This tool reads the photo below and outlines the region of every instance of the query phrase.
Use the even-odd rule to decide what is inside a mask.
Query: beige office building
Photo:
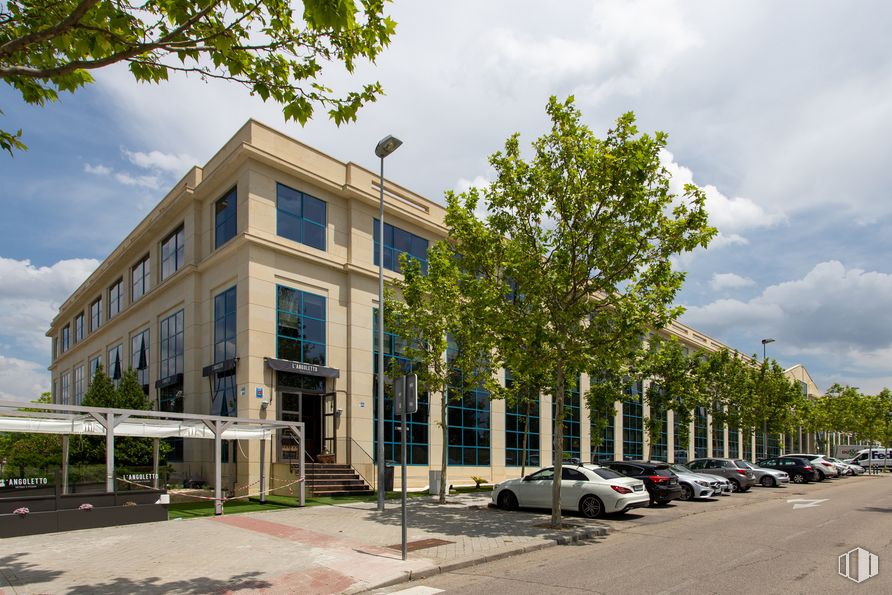
[[[308,455],[315,460],[333,454],[339,462],[363,467],[374,452],[375,310],[377,306],[377,255],[378,175],[360,166],[336,160],[252,119],[203,167],[194,167],[62,305],[47,335],[53,338],[52,380],[55,402],[79,404],[95,369],[100,364],[115,378],[129,366],[137,370],[147,394],[160,410],[257,418],[284,418],[306,422]],[[705,411],[697,412],[689,444],[675,444],[672,411],[666,413],[666,433],[657,444],[648,444],[642,420],[651,413],[639,399],[618,402],[605,431],[603,444],[592,453],[590,416],[578,397],[588,389],[589,378],[582,376],[568,407],[565,449],[582,458],[666,458],[730,454],[751,457],[757,450],[756,438],[713,426]],[[449,407],[450,482],[469,483],[472,474],[496,481],[518,474],[527,415],[478,390]],[[424,260],[428,244],[444,236],[444,207],[390,181],[386,182],[385,274],[393,279],[403,251]],[[423,395],[419,412],[410,418],[408,457],[410,486],[426,486],[429,468],[438,469],[443,447],[439,426],[440,394]],[[530,414],[527,467],[551,461],[551,399],[545,395]],[[259,441],[228,445],[225,483],[242,485],[255,481],[259,471]],[[178,479],[212,480],[211,452],[207,444],[173,443]],[[723,345],[679,323],[666,330],[693,349],[716,350]],[[296,452],[294,444],[283,438],[270,451],[282,474]],[[388,460],[398,457],[398,436],[388,402],[385,435]],[[385,355],[395,357],[389,335]]]

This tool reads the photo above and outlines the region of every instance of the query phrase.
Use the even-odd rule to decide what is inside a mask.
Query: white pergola
[[[46,403],[24,403],[16,401],[0,401],[0,432],[57,434],[63,436],[62,471],[62,492],[67,492],[69,436],[74,435],[106,436],[106,490],[112,493],[115,489],[114,441],[116,436],[152,438],[154,443],[153,464],[157,489],[160,438],[182,438],[215,440],[215,514],[222,514],[222,474],[221,470],[222,440],[261,440],[260,481],[260,493],[265,494],[264,471],[265,440],[271,439],[274,431],[293,432],[299,446],[299,505],[305,505],[304,468],[304,423],[296,422],[152,411],[117,409]]]

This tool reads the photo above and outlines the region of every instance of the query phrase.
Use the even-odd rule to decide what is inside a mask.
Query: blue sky
[[[374,168],[373,146],[389,132],[406,142],[388,161],[388,176],[437,201],[445,191],[482,183],[492,174],[485,159],[517,130],[527,143],[544,130],[547,96],[574,94],[590,126],[603,132],[622,111],[635,110],[642,130],[664,130],[670,134],[664,162],[677,184],[690,180],[708,189],[710,213],[721,234],[710,248],[678,259],[689,279],[678,301],[689,309],[681,320],[746,353],[761,352],[760,338],[776,337],[768,352],[785,366],[804,363],[822,388],[841,381],[871,392],[892,384],[892,268],[887,257],[892,239],[892,169],[888,167],[892,128],[892,44],[892,6],[884,2],[835,3],[827,2],[564,2],[558,12],[531,2],[459,2],[432,4],[397,0],[388,8],[399,24],[395,41],[375,65],[363,65],[356,79],[381,81],[388,94],[361,112],[358,124],[339,127],[320,117],[304,128],[283,121],[278,107],[251,97],[240,87],[180,77],[160,86],[136,85],[121,66],[96,72],[97,83],[42,109],[25,105],[11,88],[0,85],[0,128],[23,128],[30,151],[0,158],[0,195],[5,211],[0,223],[0,397],[31,399],[48,386],[49,341],[43,336],[58,305],[145,215],[192,164],[202,164],[251,116],[344,160]],[[327,81],[341,89],[352,88],[350,79],[333,71]]]

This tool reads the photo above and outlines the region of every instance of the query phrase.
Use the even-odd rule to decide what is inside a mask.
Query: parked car
[[[788,484],[790,480],[788,473],[774,469],[760,467],[747,461],[739,459],[734,460],[738,467],[750,469],[753,473],[757,483],[764,487],[773,487]]]
[[[747,468],[742,468],[737,465],[733,459],[719,458],[699,458],[691,461],[685,466],[698,473],[704,473],[722,476],[732,482],[733,491],[738,492],[745,492],[755,485],[755,477],[751,470]]]
[[[569,465],[563,466],[561,476],[561,510],[576,511],[589,518],[597,518],[610,513],[623,513],[633,508],[649,506],[650,496],[643,481],[631,478],[595,465],[587,464],[573,466]],[[493,489],[492,500],[500,509],[511,510],[519,507],[542,508],[551,508],[554,467],[547,467],[521,478],[508,480],[497,484]]]
[[[860,465],[853,463],[847,463],[836,458],[832,457],[828,457],[828,459],[839,467],[841,467],[841,472],[845,475],[849,476],[860,475],[865,472],[864,468]]]
[[[759,467],[774,469],[786,472],[789,476],[792,482],[798,484],[806,483],[817,480],[817,474],[809,459],[801,457],[785,456],[773,458],[758,461],[756,464]]]
[[[678,477],[679,484],[682,490],[681,500],[689,500],[723,495],[726,488],[730,493],[731,487],[727,483],[725,479],[718,476],[695,473],[681,464],[670,464],[669,467]]]
[[[664,505],[682,496],[682,491],[678,482],[678,478],[666,463],[658,462],[634,461],[606,461],[599,464],[623,475],[642,480],[649,494],[651,504],[657,504]]]
[[[812,454],[808,453],[790,453],[786,456],[801,457],[810,460],[818,476],[817,481],[823,481],[829,477],[839,477],[840,473],[836,465],[830,461],[825,455]]]

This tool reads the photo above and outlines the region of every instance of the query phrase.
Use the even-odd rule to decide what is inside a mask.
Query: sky
[[[44,335],[57,308],[192,165],[203,165],[248,118],[256,118],[341,160],[375,169],[374,145],[389,133],[405,142],[387,161],[387,177],[441,203],[445,192],[485,183],[493,174],[486,160],[515,131],[526,146],[545,130],[547,97],[574,95],[588,125],[602,135],[622,112],[635,111],[641,130],[669,133],[663,160],[677,188],[690,181],[706,189],[710,221],[720,232],[709,248],[679,257],[675,263],[688,274],[677,301],[687,309],[680,320],[740,351],[761,356],[761,338],[774,338],[767,351],[785,367],[803,363],[823,390],[838,381],[872,393],[892,384],[892,225],[890,142],[892,138],[892,4],[887,2],[643,1],[541,3],[515,0],[432,2],[396,0],[386,10],[398,23],[395,39],[375,64],[363,64],[352,78],[333,69],[325,81],[345,91],[379,79],[387,95],[360,111],[358,123],[338,127],[321,115],[304,127],[284,121],[279,107],[250,96],[242,87],[178,76],[159,86],[136,84],[121,65],[95,72],[96,83],[45,107],[26,106],[11,88],[0,83],[0,128],[24,130],[28,152],[0,156],[0,396],[28,401],[48,389],[50,342]]]

